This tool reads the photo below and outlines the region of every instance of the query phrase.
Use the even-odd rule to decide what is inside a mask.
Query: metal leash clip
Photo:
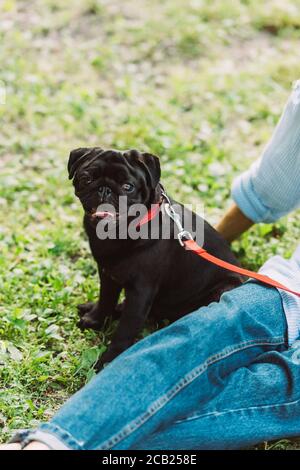
[[[164,208],[166,213],[174,222],[179,232],[177,236],[179,242],[181,246],[184,246],[184,239],[189,239],[193,240],[193,238],[190,232],[184,229],[184,228],[181,223],[180,216],[175,210],[171,203],[170,199],[169,198],[164,191],[162,193],[163,197],[168,201],[164,204]]]

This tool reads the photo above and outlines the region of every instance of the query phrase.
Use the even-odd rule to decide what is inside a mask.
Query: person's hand
[[[250,228],[254,223],[254,222],[246,217],[235,203],[233,205],[225,214],[221,220],[215,228],[229,243],[240,236],[244,232]]]

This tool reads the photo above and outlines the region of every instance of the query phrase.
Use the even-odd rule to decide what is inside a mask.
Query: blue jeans
[[[117,358],[66,403],[50,422],[42,424],[37,430],[46,436],[55,436],[62,444],[72,449],[149,449],[153,450],[200,449],[230,449],[246,447],[263,440],[300,435],[300,348],[287,349],[287,327],[280,296],[276,289],[266,287],[254,282],[250,282],[225,294],[218,303],[213,303],[190,314],[139,342]]]

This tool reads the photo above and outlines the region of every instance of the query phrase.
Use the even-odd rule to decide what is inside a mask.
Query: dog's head
[[[149,207],[151,203],[156,202],[158,185],[160,178],[160,165],[158,157],[149,153],[142,153],[136,150],[131,150],[122,152],[115,150],[104,150],[97,147],[95,148],[79,148],[71,151],[68,164],[69,179],[73,179],[73,183],[75,188],[75,193],[79,198],[83,206],[85,213],[92,217],[104,218],[108,215],[118,217],[120,196],[127,196],[127,208],[134,204],[143,204]],[[114,215],[106,211],[102,213],[97,210],[102,205],[110,205],[115,208]]]

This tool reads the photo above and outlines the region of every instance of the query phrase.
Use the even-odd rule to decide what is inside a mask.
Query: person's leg
[[[300,436],[300,341],[297,341],[290,350],[284,352],[272,351],[263,354],[254,362],[246,367],[242,367],[228,375],[220,386],[220,393],[197,410],[166,427],[162,426],[146,439],[140,439],[132,448],[136,450],[141,449],[147,450],[214,449],[213,450],[246,448],[263,441]]]
[[[149,336],[136,344],[116,359],[86,386],[67,402],[49,423],[42,424],[38,429],[37,433],[48,433],[69,448],[80,449],[122,449],[133,448],[136,443],[144,440],[162,426],[167,426],[202,408],[208,402],[219,394],[227,375],[239,368],[247,365],[263,352],[286,349],[287,327],[280,296],[277,290],[249,282],[242,286],[224,294],[219,303],[214,303],[186,316],[173,324]],[[38,439],[47,443],[43,437]],[[36,438],[33,432],[31,439]]]

